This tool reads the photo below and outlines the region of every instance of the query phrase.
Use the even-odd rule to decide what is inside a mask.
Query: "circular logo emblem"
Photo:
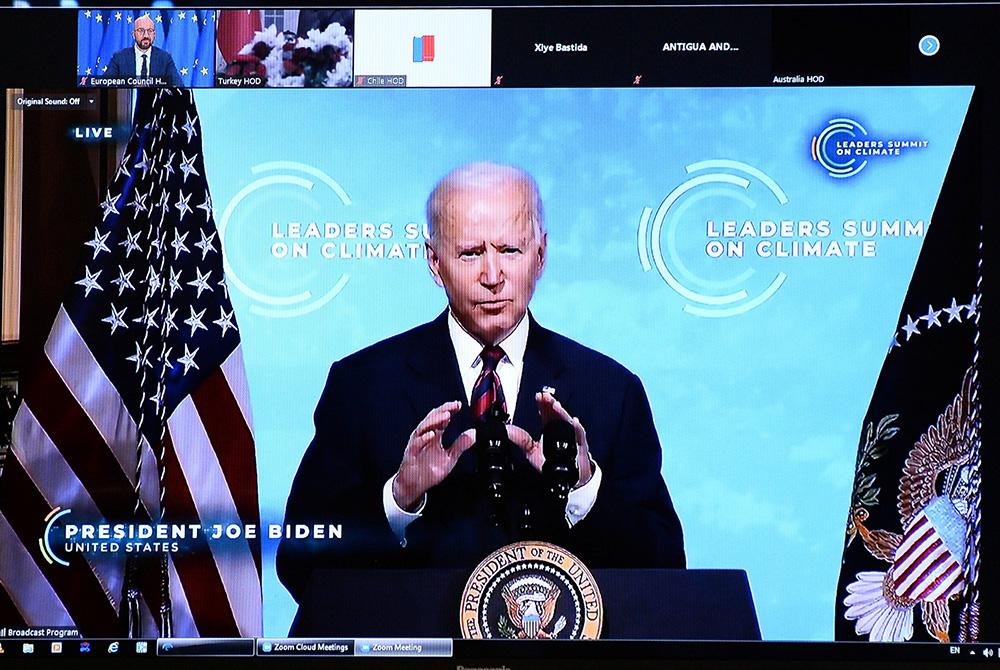
[[[848,118],[837,118],[829,121],[827,127],[814,137],[811,149],[813,160],[818,161],[828,172],[830,176],[837,178],[845,178],[853,176],[860,172],[868,163],[867,159],[859,161],[856,157],[844,158],[839,158],[838,142],[849,142],[853,140],[863,141],[863,138],[868,136],[868,131],[858,122]],[[848,151],[846,155],[850,156],[852,152]]]
[[[600,635],[603,618],[603,602],[596,582],[587,567],[574,556],[558,546],[541,542],[521,542],[505,546],[484,559],[470,576],[463,594],[460,619],[463,636],[468,639],[597,639]]]

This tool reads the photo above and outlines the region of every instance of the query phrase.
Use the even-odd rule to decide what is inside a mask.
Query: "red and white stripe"
[[[0,481],[0,582],[4,590],[0,602],[13,606],[27,625],[74,625],[88,636],[117,635],[117,611],[124,571],[124,560],[91,555],[85,560],[73,555],[69,567],[48,563],[41,554],[37,541],[43,535],[46,515],[55,507],[70,508],[74,518],[97,524],[134,506],[136,426],[115,389],[64,310],[60,309],[34,377],[24,387],[24,400],[15,420],[11,447]],[[239,346],[228,359],[168,418],[166,506],[168,517],[205,519],[204,523],[259,524],[256,474],[249,397]],[[259,636],[262,627],[259,541],[229,540],[201,544],[204,551],[172,556],[169,571],[175,636]],[[144,440],[141,496],[146,519],[159,519],[159,472],[153,450]],[[156,631],[153,614],[159,607],[159,574],[144,574],[140,579],[144,631]]]
[[[960,560],[955,557],[945,544],[928,517],[921,511],[907,530],[895,555],[891,572],[896,595],[918,601],[933,601],[947,598],[961,590],[964,584]]]

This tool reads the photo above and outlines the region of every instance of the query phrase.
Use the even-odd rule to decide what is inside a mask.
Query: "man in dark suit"
[[[117,78],[159,78],[162,85],[180,87],[184,85],[180,75],[169,53],[152,45],[155,38],[155,25],[147,14],[135,20],[133,34],[135,41],[134,46],[119,50],[112,57],[107,70],[102,76]]]
[[[681,528],[660,473],[661,453],[646,395],[638,378],[610,358],[539,326],[526,309],[545,264],[546,240],[540,196],[533,178],[514,167],[473,163],[454,170],[437,185],[428,202],[428,261],[433,277],[446,291],[450,308],[432,322],[373,345],[334,364],[315,414],[316,434],[299,467],[286,507],[286,524],[343,524],[341,539],[284,539],[278,549],[278,576],[298,600],[315,568],[473,567],[490,552],[510,542],[525,539],[545,540],[563,546],[591,567],[685,567]],[[500,515],[489,501],[473,454],[462,457],[475,443],[477,421],[488,406],[502,407],[514,417],[505,428],[513,445],[513,471]],[[545,424],[558,418],[570,422],[576,435],[579,478],[564,504],[546,490],[541,472],[545,458],[540,439]]]

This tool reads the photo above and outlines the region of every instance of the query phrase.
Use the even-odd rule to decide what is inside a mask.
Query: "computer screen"
[[[204,656],[385,661],[465,668],[635,661],[978,662],[1000,653],[994,565],[997,468],[988,449],[994,375],[989,312],[996,214],[997,5],[298,8],[156,7],[3,9],[13,65],[4,71],[3,437],[0,459],[0,650],[19,659]]]

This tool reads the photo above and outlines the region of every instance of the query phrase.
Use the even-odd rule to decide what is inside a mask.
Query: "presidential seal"
[[[511,544],[499,549],[482,561],[469,578],[463,594],[460,618],[463,637],[469,639],[596,639],[600,636],[603,618],[603,603],[596,581],[584,564],[566,550],[551,544],[531,541]]]

